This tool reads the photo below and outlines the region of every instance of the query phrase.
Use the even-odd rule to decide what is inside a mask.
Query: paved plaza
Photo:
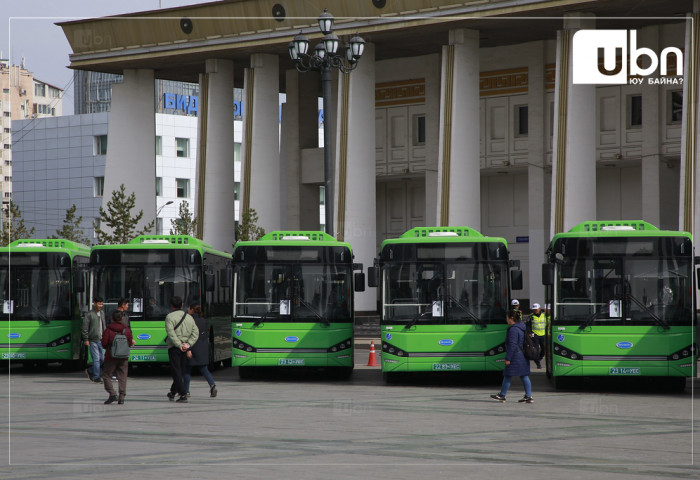
[[[514,478],[619,479],[700,478],[693,449],[694,382],[689,381],[684,394],[663,393],[647,383],[619,386],[596,382],[576,391],[555,391],[540,370],[533,375],[534,404],[517,404],[523,392],[517,379],[504,405],[488,398],[499,389],[493,379],[471,376],[420,377],[394,385],[386,385],[378,368],[366,368],[366,351],[356,354],[357,367],[350,381],[333,380],[316,374],[268,375],[252,381],[240,381],[235,368],[215,370],[219,396],[209,399],[206,381],[193,376],[190,404],[175,404],[165,398],[170,384],[167,369],[141,369],[129,377],[126,404],[103,405],[107,395],[102,386],[90,383],[82,372],[65,372],[54,366],[34,371],[0,369],[0,382],[4,383],[0,404],[7,417],[0,445],[5,456],[0,478],[26,479],[119,478],[216,478],[355,479]]]

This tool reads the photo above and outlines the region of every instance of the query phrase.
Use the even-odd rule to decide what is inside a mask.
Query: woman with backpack
[[[187,363],[184,374],[184,382],[188,397],[190,393],[189,388],[192,368],[197,367],[202,375],[206,380],[210,388],[210,397],[217,397],[217,392],[216,385],[212,375],[208,369],[209,357],[209,332],[207,328],[206,321],[203,317],[201,307],[198,303],[193,303],[189,306],[188,313],[193,317],[199,331],[199,337],[187,353]]]
[[[507,393],[511,385],[512,376],[519,376],[523,384],[525,392],[524,397],[517,401],[520,403],[533,403],[534,401],[531,394],[530,365],[523,352],[523,344],[526,333],[526,327],[522,320],[522,312],[511,309],[506,315],[506,319],[509,326],[506,335],[506,352],[504,376],[500,393],[490,396],[494,399],[500,402],[505,402]]]
[[[109,393],[109,398],[103,403],[110,404],[117,400],[119,404],[123,404],[126,393],[126,389],[128,369],[129,348],[135,344],[131,330],[124,323],[124,316],[123,312],[119,310],[115,310],[112,314],[111,321],[107,326],[102,338],[102,345],[105,350],[105,362],[102,371],[102,378],[105,390]],[[119,395],[116,394],[112,381],[112,375],[116,373]]]

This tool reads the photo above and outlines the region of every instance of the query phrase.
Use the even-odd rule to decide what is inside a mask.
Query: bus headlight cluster
[[[72,335],[68,334],[52,341],[47,344],[48,347],[54,347],[65,344],[71,342],[71,336]]]
[[[234,338],[233,341],[233,348],[239,349],[248,352],[255,352],[256,350],[255,348],[243,342],[238,339]]]
[[[407,357],[408,355],[406,352],[386,342],[382,342],[382,351],[387,353],[391,355],[395,355],[401,357]]]
[[[575,352],[568,348],[562,346],[554,342],[553,347],[553,351],[554,355],[556,355],[573,360],[583,360],[583,356],[576,352]]]
[[[692,344],[668,356],[668,360],[674,360],[685,359],[692,356],[696,354],[698,350],[698,344]]]
[[[344,341],[330,347],[327,351],[331,353],[348,349],[352,347],[352,339],[351,338],[344,340]]]
[[[486,352],[486,356],[491,356],[498,355],[505,352],[505,343],[503,343],[491,349]]]

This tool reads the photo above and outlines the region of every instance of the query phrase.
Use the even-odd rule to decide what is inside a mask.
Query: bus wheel
[[[350,379],[353,373],[353,367],[334,367],[336,368],[331,368],[330,373],[333,378],[339,380],[346,380]]]
[[[396,372],[385,372],[384,371],[383,376],[385,383],[390,384],[395,384],[399,383],[400,379],[400,374]]]
[[[239,375],[239,379],[244,380],[253,379],[255,376],[255,371],[253,367],[248,367],[240,366],[239,368],[238,366]]]
[[[686,381],[686,377],[668,377],[664,378],[661,384],[665,386],[668,392],[678,393],[682,393],[685,391]]]

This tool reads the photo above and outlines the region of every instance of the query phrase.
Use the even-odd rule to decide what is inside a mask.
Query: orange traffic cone
[[[365,366],[372,367],[378,367],[379,365],[377,362],[376,353],[374,343],[375,342],[371,341],[368,362],[369,363]]]

